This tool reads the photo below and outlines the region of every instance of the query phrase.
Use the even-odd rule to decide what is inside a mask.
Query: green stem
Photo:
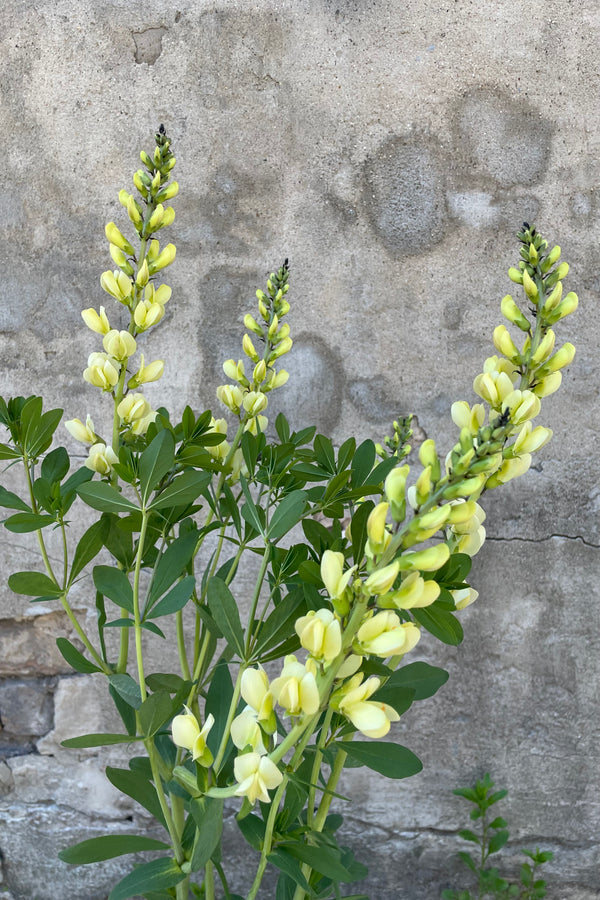
[[[265,830],[265,836],[258,868],[253,883],[247,896],[246,900],[255,900],[268,862],[267,857],[271,851],[273,830],[280,801],[287,786],[288,780],[287,774],[283,778],[272,800]]]
[[[184,680],[190,680],[191,676],[185,646],[185,638],[183,626],[183,615],[182,610],[176,611],[176,627],[178,651],[181,669]]]
[[[315,801],[318,775],[320,771],[324,748],[333,714],[333,710],[330,706],[327,711],[322,725],[320,733],[310,778],[310,782],[307,811],[307,824],[310,829],[313,825]]]
[[[270,549],[271,545],[267,542],[264,551],[259,572],[257,578],[248,621],[248,627],[245,645],[245,655],[247,660],[250,656],[250,651],[254,636],[252,632],[255,615],[262,586],[266,573],[270,557]]]
[[[213,862],[209,860],[206,864],[205,868],[204,891],[204,896],[205,900],[214,900],[215,896],[214,873]]]
[[[225,900],[231,900],[231,896],[228,885],[224,870],[221,864],[215,861],[212,861],[214,867],[218,874],[220,878],[221,882],[225,895]]]
[[[184,856],[179,835],[172,816],[166,797],[160,773],[159,762],[157,758],[157,752],[152,738],[148,738],[144,742],[151,766],[152,778],[159,802],[172,843],[176,861],[180,864],[184,861]],[[136,714],[137,725],[138,731],[141,731],[139,719],[139,715]]]
[[[133,593],[136,658],[142,701],[146,700],[147,694],[144,673],[144,667],[142,649],[142,637],[139,588],[141,565],[143,554],[149,516],[146,510],[142,510],[142,522],[136,557],[134,575]]]

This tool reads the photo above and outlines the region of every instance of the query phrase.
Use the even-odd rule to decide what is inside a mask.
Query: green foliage
[[[474,411],[463,401],[452,408],[460,436],[446,458],[428,438],[411,458],[411,416],[398,417],[382,444],[348,438],[339,446],[311,426],[295,431],[282,413],[276,417],[274,437],[267,429],[268,394],[287,382],[282,360],[292,346],[287,320],[290,273],[287,259],[256,293],[257,308],[244,316],[243,360],[223,362],[228,382],[217,389],[219,408],[230,421],[186,407],[179,422],[163,407],[151,409],[142,388],[163,375],[163,361],[134,360],[146,333],[159,325],[172,290],[159,279],[175,258],[175,247],[155,237],[174,219],[173,153],[162,125],[151,154],[142,151],[132,193],[120,191],[129,237],[112,221],[105,226],[112,262],[99,281],[117,308],[83,311],[83,319],[102,343],[102,352],[91,354],[83,378],[108,399],[109,413],[98,432],[90,418],[66,422],[70,435],[89,449],[84,466],[76,468],[65,447],[50,448],[63,411],[44,410],[42,397],[0,398],[0,423],[7,431],[0,458],[23,468],[25,496],[0,486],[5,529],[15,534],[35,534],[41,553],[40,570],[10,574],[8,587],[35,602],[58,603],[70,620],[74,639],[57,638],[58,651],[77,673],[103,676],[126,732],[80,735],[63,743],[76,749],[129,744],[135,755],[127,768],[106,768],[109,782],[148,811],[166,832],[168,844],[131,836],[95,838],[62,853],[64,861],[83,864],[143,850],[169,849],[169,856],[138,865],[112,890],[109,900],[215,898],[215,878],[232,900],[220,856],[224,798],[235,798],[239,830],[258,856],[256,875],[245,900],[255,900],[267,865],[279,870],[276,900],[341,898],[341,886],[365,878],[366,870],[338,840],[342,817],[329,813],[343,768],[364,767],[389,779],[409,778],[423,767],[413,752],[386,737],[399,717],[440,689],[449,676],[442,668],[405,659],[422,637],[458,647],[464,636],[459,613],[475,596],[466,580],[483,536],[480,495],[525,471],[524,461],[551,436],[547,428],[530,429],[543,397],[555,390],[575,350],[567,344],[553,356],[553,326],[578,305],[574,293],[561,298],[565,265],[529,225],[519,234],[521,260],[509,277],[523,287],[522,311],[512,297],[502,300],[503,316],[523,333],[519,349],[503,325],[494,332],[495,351],[474,383],[482,404]],[[464,829],[462,838],[483,848],[482,861],[461,857],[485,890],[516,897],[513,887],[484,863],[509,840],[503,819],[487,822],[487,808],[503,797],[485,781],[462,795],[473,801],[484,833]],[[148,673],[148,645],[158,639],[175,642],[179,672]],[[74,612],[71,595],[75,586],[95,600],[96,622],[90,634]],[[538,852],[521,869],[522,898],[543,897],[535,871],[545,860]],[[73,542],[68,514],[74,503],[87,520],[85,532]],[[49,528],[62,539],[62,560],[46,549]],[[262,667],[276,661],[278,674]]]
[[[506,820],[498,815],[488,822],[489,809],[504,798],[509,793],[505,789],[494,791],[494,783],[487,772],[473,787],[457,789],[452,792],[473,804],[469,819],[478,822],[479,830],[463,829],[458,832],[460,838],[479,847],[475,855],[463,851],[458,854],[464,865],[472,872],[476,882],[476,894],[465,889],[459,890],[445,889],[441,895],[442,900],[480,900],[484,897],[504,898],[513,897],[523,900],[538,900],[546,896],[546,881],[536,876],[538,868],[553,858],[553,852],[521,850],[532,861],[522,864],[518,883],[501,876],[497,867],[487,865],[489,857],[497,853],[507,844],[509,837]]]

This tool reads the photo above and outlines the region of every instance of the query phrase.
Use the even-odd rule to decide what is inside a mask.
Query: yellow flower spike
[[[83,377],[85,381],[105,391],[111,391],[117,383],[119,378],[119,370],[115,364],[115,360],[111,359],[107,354],[95,352],[88,357],[88,367],[84,370]]]
[[[259,356],[255,348],[249,335],[244,334],[242,343],[242,347],[244,352],[254,363],[258,363],[260,357]]]
[[[244,395],[243,402],[243,408],[248,412],[250,416],[256,416],[265,410],[268,404],[268,399],[262,392],[250,391]]]
[[[388,502],[381,502],[374,507],[369,515],[367,522],[367,534],[371,550],[375,554],[380,553],[384,548],[387,534],[386,525],[387,514],[390,506]]]
[[[98,473],[103,476],[109,475],[112,469],[112,465],[118,462],[118,459],[111,447],[107,447],[103,442],[97,442],[90,447],[88,457],[83,464],[93,471]]]
[[[283,777],[281,772],[268,756],[261,756],[257,751],[236,757],[234,764],[234,776],[239,785],[234,795],[247,797],[248,801],[253,805],[257,800],[263,803],[271,803],[268,791],[277,787],[281,784]]]
[[[81,315],[85,323],[93,332],[104,335],[110,331],[110,325],[103,306],[101,306],[99,315],[92,307],[82,311]]]
[[[525,269],[523,272],[523,287],[528,298],[534,301],[538,299],[538,290],[536,285],[534,281]]]
[[[364,588],[367,593],[371,595],[379,595],[387,593],[393,585],[396,579],[400,569],[400,563],[396,559],[394,562],[380,569],[374,571],[367,579],[364,584]]]
[[[314,659],[330,662],[340,654],[342,649],[342,637],[340,623],[331,610],[324,608],[316,610],[310,610],[308,614],[297,619],[295,625],[295,630],[300,640],[301,646],[309,652]]]
[[[450,556],[450,551],[448,546],[444,542],[428,548],[418,551],[410,551],[403,554],[398,561],[401,572],[411,569],[417,569],[423,571],[436,571],[447,562]]]
[[[493,334],[493,341],[494,345],[498,351],[511,360],[517,360],[519,357],[519,352],[505,326],[501,324],[496,327]]]
[[[511,295],[506,295],[501,302],[501,311],[505,318],[524,332],[529,332],[531,327],[529,322],[517,305]]]
[[[542,339],[538,347],[532,356],[531,361],[533,365],[539,365],[545,361],[552,353],[555,345],[555,332],[549,328],[545,335]]]
[[[147,285],[149,278],[150,274],[148,262],[146,258],[145,258],[142,263],[136,276],[136,285],[139,287],[143,287]]]
[[[134,249],[130,242],[126,239],[114,222],[109,222],[105,227],[105,235],[110,244],[114,245],[128,255],[133,255]]]
[[[439,596],[441,588],[437,582],[433,579],[425,581],[418,571],[414,571],[405,577],[398,589],[378,599],[378,605],[388,608],[396,608],[404,610],[427,607],[433,603]]]
[[[149,403],[141,393],[128,394],[117,406],[117,412],[123,425],[131,425],[140,420],[146,418],[151,411]]]
[[[332,695],[331,705],[351,721],[355,728],[367,737],[378,738],[385,736],[389,731],[391,721],[397,721],[401,718],[394,709],[387,704],[367,699],[380,687],[380,679],[375,676],[371,676],[362,684],[363,674],[358,673]]]
[[[315,677],[316,669],[314,662],[311,666],[310,658],[303,666],[293,654],[285,657],[284,665],[280,676],[272,681],[270,690],[276,701],[289,715],[298,716],[303,714],[312,715],[318,711],[320,704],[320,699]]]
[[[175,260],[176,254],[176,246],[170,242],[160,253],[155,259],[150,262],[150,274],[154,274],[170,265]]]
[[[119,362],[123,362],[136,353],[136,341],[129,332],[112,329],[103,337],[103,346],[107,354]]]
[[[537,398],[543,398],[552,394],[559,388],[562,381],[562,372],[555,372],[542,379],[532,389]]]
[[[259,337],[263,337],[263,328],[259,325],[251,314],[246,314],[244,317],[244,327],[251,331]]]
[[[78,418],[64,422],[66,428],[69,432],[77,441],[88,444],[93,444],[97,441],[94,429],[94,424],[89,414],[87,414],[85,426]]]
[[[292,339],[286,336],[274,349],[271,354],[271,359],[274,360],[279,358],[287,353],[291,350],[293,343]]]

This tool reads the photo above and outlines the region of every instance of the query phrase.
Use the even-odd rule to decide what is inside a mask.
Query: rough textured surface
[[[518,868],[518,846],[539,845],[556,851],[549,872],[549,900],[590,900],[600,897],[599,855],[598,586],[600,580],[599,391],[600,204],[598,47],[600,12],[594,0],[498,3],[367,0],[282,0],[80,1],[4,0],[0,41],[0,108],[5,174],[0,191],[0,256],[4,294],[0,309],[0,394],[39,392],[71,417],[91,413],[99,429],[109,429],[103,399],[80,379],[87,356],[98,344],[80,320],[80,309],[105,302],[98,276],[110,263],[101,229],[122,214],[116,198],[159,122],[166,122],[178,158],[177,261],[168,277],[174,291],[163,326],[143,346],[148,359],[165,358],[166,377],[147,391],[150,401],[173,408],[213,406],[223,358],[240,355],[242,320],[267,272],[289,256],[293,272],[291,380],[272,410],[284,409],[296,427],[315,423],[340,443],[350,433],[380,440],[395,415],[417,412],[420,437],[435,437],[445,449],[456,440],[448,409],[455,399],[473,399],[471,383],[489,353],[501,297],[512,288],[504,273],[515,257],[514,232],[523,220],[534,221],[561,246],[583,303],[561,331],[579,350],[560,393],[546,401],[544,420],[556,433],[526,477],[486,497],[488,542],[475,561],[473,581],[481,600],[464,614],[465,642],[457,651],[423,640],[420,656],[449,668],[451,680],[434,699],[412,708],[397,728],[426,764],[420,776],[392,784],[353,769],[341,788],[352,796],[345,835],[359,856],[368,842],[371,873],[364,889],[375,900],[433,900],[459,877],[454,858],[464,811],[450,791],[487,771],[511,790],[505,809],[512,828],[511,859]],[[55,859],[61,846],[106,830],[133,831],[146,821],[103,780],[103,766],[120,761],[119,752],[66,751],[59,742],[69,735],[113,727],[101,679],[72,677],[54,642],[58,634],[78,643],[67,616],[50,604],[31,604],[2,587],[0,594],[0,896],[6,900],[103,900],[128,861],[71,869]],[[3,572],[37,568],[35,539],[4,533],[0,551]],[[251,867],[230,820],[224,855],[239,861],[241,890]],[[85,579],[73,599],[77,616],[94,623],[93,593]],[[151,640],[152,665],[169,667],[169,656]],[[20,489],[15,470],[8,470],[6,485]],[[60,552],[57,534],[49,540],[52,558]]]

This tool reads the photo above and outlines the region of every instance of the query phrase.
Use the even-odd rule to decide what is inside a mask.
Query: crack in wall
[[[600,544],[593,543],[585,538],[581,535],[570,535],[557,533],[559,534],[552,534],[542,538],[532,538],[520,536],[510,537],[486,536],[486,542],[518,542],[516,541],[531,543],[543,543],[553,539],[561,539],[573,541],[580,541],[586,546],[591,547],[596,549],[600,549]]]

